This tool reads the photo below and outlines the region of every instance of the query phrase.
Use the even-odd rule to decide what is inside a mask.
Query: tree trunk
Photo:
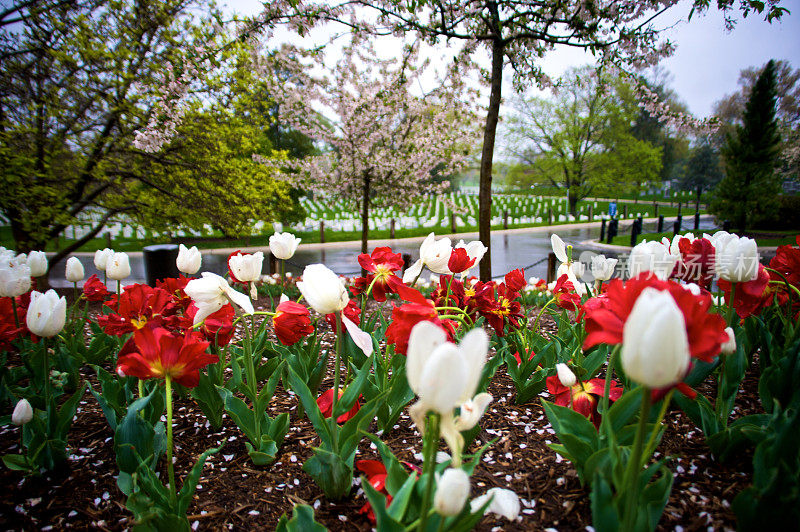
[[[569,213],[573,216],[577,217],[577,205],[579,200],[578,200],[577,196],[570,195],[568,199],[568,203]]]
[[[479,235],[481,241],[487,250],[480,263],[480,279],[484,282],[490,281],[492,273],[491,252],[491,194],[493,154],[501,99],[504,44],[497,38],[492,42],[492,62],[490,98],[485,125],[480,170],[479,197]]]
[[[368,219],[369,221],[369,205],[370,183],[370,177],[368,173],[365,173],[363,183],[362,209],[361,210],[362,231],[361,240],[361,253],[367,253],[367,249],[369,232]]]

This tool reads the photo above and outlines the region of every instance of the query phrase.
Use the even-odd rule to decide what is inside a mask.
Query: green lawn
[[[245,238],[227,239],[223,237],[198,239],[193,237],[177,238],[173,241],[194,245],[201,249],[210,249],[224,247],[267,247],[271,233]],[[168,237],[141,239],[119,237],[110,242],[104,235],[85,244],[77,251],[91,252],[111,246],[115,251],[140,251],[146,245],[171,242]],[[450,233],[450,225],[446,227],[437,226],[432,228],[397,229],[395,234],[396,238],[424,236],[433,231],[438,234]],[[337,231],[325,229],[325,242],[359,241],[361,237],[360,231]],[[10,249],[15,249],[15,243],[9,226],[0,226],[0,245]],[[652,203],[643,202],[636,205],[628,204],[628,213],[633,214],[647,210],[650,217],[654,215]],[[54,252],[71,244],[73,240],[62,235],[58,242],[52,241],[48,244],[45,251]],[[320,243],[319,230],[306,232],[297,232],[296,236],[302,238],[304,243]],[[597,202],[597,206],[594,210],[595,221],[599,221],[600,214],[608,212],[608,202]],[[390,239],[390,231],[386,230],[370,231],[370,239]],[[659,208],[659,213],[668,217],[677,215],[677,207],[664,206]],[[509,223],[508,228],[522,228],[549,225],[545,223],[529,223],[519,224]],[[457,226],[457,232],[462,233],[477,232],[479,228],[475,225],[470,226]],[[493,231],[503,229],[502,224],[492,226]],[[590,202],[582,202],[578,205],[588,208]],[[562,225],[570,222],[554,222],[554,225]],[[623,213],[623,205],[619,205],[619,212]],[[683,213],[688,213],[684,208]]]

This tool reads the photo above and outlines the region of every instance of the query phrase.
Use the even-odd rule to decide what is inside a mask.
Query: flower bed
[[[747,528],[756,523],[787,524],[797,517],[796,437],[800,396],[793,383],[799,376],[800,249],[782,246],[768,269],[736,267],[751,260],[750,242],[722,232],[693,241],[686,238],[636,249],[628,282],[609,278],[615,267],[599,259],[592,263],[593,283],[556,236],[552,241],[561,265],[558,282],[548,286],[514,271],[498,282],[482,283],[468,277],[483,253],[479,243],[452,248],[449,241],[429,237],[420,249],[420,261],[399,277],[402,261],[385,247],[358,258],[367,275],[348,285],[322,265],[311,265],[297,283],[284,279],[277,284],[286,294],[303,294],[299,302],[267,296],[258,255],[232,254],[229,275],[165,280],[155,288],[129,284],[121,295],[108,294],[103,283],[90,278],[71,308],[54,293],[28,292],[33,262],[5,253],[0,268],[3,311],[0,326],[4,362],[0,392],[8,413],[0,440],[5,485],[19,487],[2,503],[5,528],[201,528],[267,529],[492,530],[568,529]],[[123,256],[97,256],[112,277],[125,277]],[[424,268],[440,275],[438,286],[421,291],[413,287]],[[177,265],[190,276],[200,269],[196,256],[183,248]],[[295,242],[275,239],[287,259]],[[719,294],[711,294],[711,273],[719,274]],[[702,268],[691,268],[695,251],[705,257]]]

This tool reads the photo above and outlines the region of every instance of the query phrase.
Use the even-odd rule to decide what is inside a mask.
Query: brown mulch
[[[301,467],[319,441],[307,419],[296,419],[297,399],[279,386],[270,405],[271,415],[289,411],[292,425],[274,463],[263,468],[251,465],[245,447],[245,438],[226,414],[222,429],[214,433],[191,398],[177,398],[175,409],[176,476],[180,481],[203,450],[225,443],[221,452],[207,460],[188,519],[196,530],[272,530],[282,513],[290,514],[295,502],[313,505],[317,520],[332,530],[371,530],[370,522],[358,511],[366,500],[357,484],[348,499],[330,502]],[[588,489],[582,487],[572,465],[546,446],[558,442],[538,400],[526,405],[513,405],[514,387],[502,366],[488,389],[495,399],[480,422],[482,430],[471,450],[497,437],[476,469],[472,482],[472,497],[496,486],[514,490],[522,501],[522,512],[516,523],[491,515],[484,518],[477,530],[584,530],[592,524]],[[88,393],[82,400],[69,436],[70,461],[63,470],[29,478],[0,466],[0,485],[5,487],[0,507],[0,527],[4,530],[50,530],[73,529],[126,530],[132,526],[131,515],[115,482],[117,471],[112,444],[113,434],[94,398]],[[702,434],[682,412],[673,407],[666,417],[667,430],[656,456],[670,456],[668,463],[676,479],[658,530],[735,530],[735,517],[730,504],[735,495],[752,482],[751,453],[742,453],[733,463],[721,464],[712,458]],[[421,439],[405,413],[393,430],[381,437],[401,459],[420,464]],[[747,374],[736,404],[735,416],[759,412],[755,369]],[[13,426],[0,429],[0,454],[19,451],[19,429]],[[361,443],[356,459],[380,459],[373,446],[367,441]],[[698,391],[713,397],[714,383],[708,380]],[[97,382],[90,369],[83,376]],[[542,328],[552,330],[554,324],[545,322]]]

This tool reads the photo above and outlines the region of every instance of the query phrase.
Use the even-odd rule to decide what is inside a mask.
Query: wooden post
[[[590,204],[589,207],[588,217],[588,221],[591,222],[593,221],[593,204]]]
[[[603,242],[605,238],[606,226],[606,219],[602,217],[601,224],[601,228],[599,242]]]
[[[456,233],[456,222],[455,215],[454,213],[450,213],[450,219],[451,233]]]
[[[628,218],[628,206],[627,204],[623,204],[623,218],[626,219]]]
[[[325,243],[325,231],[324,227],[325,225],[323,220],[320,220],[319,230],[320,232],[320,241],[321,243]]]
[[[555,278],[556,268],[556,256],[554,252],[550,252],[548,255],[548,261],[547,274],[546,279],[548,284],[556,280]]]
[[[552,225],[553,223],[553,212],[552,207],[549,207],[548,210],[548,225]]]
[[[659,204],[656,202],[654,202],[654,217],[659,217]]]
[[[268,253],[269,267],[269,273],[272,274],[279,273],[278,264],[278,260],[273,253]]]
[[[657,232],[659,233],[663,232],[664,220],[664,216],[659,214],[658,219]]]
[[[109,230],[108,232],[107,230],[106,235],[107,247],[113,249],[112,240],[112,236]]]
[[[392,218],[390,221],[390,237],[391,239],[395,239],[395,226],[396,222],[395,219]]]
[[[503,227],[504,229],[508,229],[508,211],[504,209],[503,212]]]

